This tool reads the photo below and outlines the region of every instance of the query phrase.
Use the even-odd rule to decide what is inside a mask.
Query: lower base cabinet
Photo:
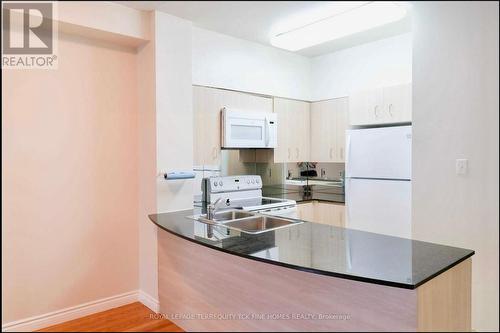
[[[298,218],[304,220],[311,222],[326,224],[341,227],[345,227],[345,205],[342,203],[338,203],[318,201],[311,201],[309,202],[299,203],[297,207],[298,207]]]
[[[171,314],[187,314],[171,317],[174,323],[186,331],[239,331],[261,332],[290,331],[312,332],[317,331],[342,332],[388,331],[405,332],[460,332],[471,331],[471,257],[414,289],[398,288],[337,277],[317,274],[241,257],[223,252],[197,244],[160,229],[158,233],[158,290],[160,313]],[[319,320],[311,316],[298,320],[292,318],[276,320],[274,314],[302,314],[323,315],[327,314],[348,315],[349,320]],[[255,318],[240,317],[231,314],[255,314]],[[324,253],[314,252],[317,257],[329,258]],[[334,254],[335,248],[321,249]],[[287,230],[302,229],[302,225]],[[271,315],[263,319],[258,315]],[[310,235],[303,234],[305,239]]]
[[[313,222],[314,218],[314,202],[310,201],[312,202],[298,203],[297,208],[297,217],[302,220]]]

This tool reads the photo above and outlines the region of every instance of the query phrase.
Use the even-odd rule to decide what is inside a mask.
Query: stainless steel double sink
[[[221,226],[244,233],[253,234],[257,234],[303,223],[302,221],[267,215],[266,215],[245,211],[233,209],[214,213],[214,219],[211,220],[207,218],[206,214],[201,214],[187,217],[209,225]]]

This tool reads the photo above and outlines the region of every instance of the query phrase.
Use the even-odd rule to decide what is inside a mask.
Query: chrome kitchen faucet
[[[214,216],[218,208],[223,205],[224,202],[226,206],[230,206],[230,202],[229,198],[225,199],[221,198],[218,198],[213,204],[209,204],[207,207],[207,219],[209,220],[213,220],[214,218]]]

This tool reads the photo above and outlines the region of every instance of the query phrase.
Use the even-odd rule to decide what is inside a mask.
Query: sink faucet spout
[[[224,204],[227,206],[231,205],[230,204],[230,200],[228,199],[218,198],[213,204],[209,204],[207,207],[207,219],[209,220],[213,220],[216,212],[219,208],[221,206]]]

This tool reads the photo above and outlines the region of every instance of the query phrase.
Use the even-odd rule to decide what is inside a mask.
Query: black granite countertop
[[[193,209],[174,212],[149,215],[150,219],[160,228],[186,240],[231,254],[268,263],[319,274],[409,289],[415,288],[473,255],[474,251],[465,249],[343,228],[308,222],[285,228],[254,235],[241,233],[219,226],[214,227],[213,237],[207,237],[207,225],[186,217],[203,212],[204,208],[194,207]]]
[[[262,188],[263,196],[270,197],[294,200],[298,203],[316,200],[321,201],[325,201],[341,203],[345,203],[344,192],[344,188],[340,186],[311,185],[307,186],[282,184],[277,185],[267,185]]]

